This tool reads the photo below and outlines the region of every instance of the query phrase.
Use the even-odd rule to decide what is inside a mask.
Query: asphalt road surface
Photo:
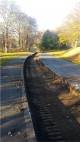
[[[23,67],[24,61],[28,55],[24,55],[26,56],[21,56],[8,62],[1,70],[1,83],[0,90],[1,88],[0,98],[1,114],[0,118],[1,126],[0,125],[1,133],[0,138],[1,142],[22,142],[35,141],[35,136],[31,119],[28,105],[25,93],[23,77]]]

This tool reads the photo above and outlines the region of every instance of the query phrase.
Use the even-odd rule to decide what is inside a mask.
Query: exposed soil
[[[35,131],[37,138],[40,142],[51,142],[56,141],[55,139],[53,140],[49,139],[48,132],[46,129],[47,129],[44,123],[44,117],[46,117],[47,125],[49,121],[49,123],[49,124],[51,128],[51,123],[49,120],[49,117],[52,119],[53,119],[56,124],[57,127],[58,125],[59,131],[60,131],[62,136],[65,141],[74,142],[72,141],[79,142],[80,142],[80,98],[77,96],[71,93],[67,86],[63,81],[62,79],[61,79],[53,73],[46,67],[42,64],[36,56],[36,57],[26,60],[25,69],[26,69],[25,76],[25,81],[27,96],[29,103],[30,108],[32,116],[33,123]],[[49,116],[47,115],[43,116],[45,113],[45,112],[49,114]],[[53,133],[52,137],[54,135]],[[49,131],[49,126],[48,129]],[[46,108],[46,112],[45,110]]]

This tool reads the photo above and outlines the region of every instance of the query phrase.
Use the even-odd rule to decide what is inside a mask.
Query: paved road
[[[47,68],[49,68],[58,75],[62,77],[68,81],[71,85],[77,87],[75,88],[80,89],[80,65],[77,65],[75,64],[64,60],[58,59],[52,56],[45,53],[41,53],[40,52],[39,57],[43,63],[47,66],[49,67]]]
[[[1,70],[1,94],[0,98],[1,112],[1,116],[0,120],[1,124],[1,139],[0,137],[1,142],[27,142],[36,141],[33,127],[31,119],[28,105],[27,100],[25,94],[24,84],[23,79],[23,75],[22,68],[23,70],[23,65],[25,58],[29,55],[25,56],[27,55],[16,58],[16,59],[13,60],[8,62]]]

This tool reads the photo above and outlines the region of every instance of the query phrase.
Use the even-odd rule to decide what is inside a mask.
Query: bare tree
[[[17,43],[18,41],[18,45],[20,49],[31,48],[29,47],[33,45],[31,44],[34,44],[35,37],[37,28],[35,27],[37,27],[36,24],[37,26],[35,19],[31,17],[27,16],[27,14],[23,13],[20,9],[14,2],[10,2],[7,0],[3,0],[2,2],[1,0],[0,7],[0,13],[2,20],[2,25],[1,29],[3,26],[4,31],[3,29],[1,34],[5,35],[4,36],[4,50],[6,53],[9,48],[10,47],[11,47],[12,40],[13,38],[13,42],[15,38]]]

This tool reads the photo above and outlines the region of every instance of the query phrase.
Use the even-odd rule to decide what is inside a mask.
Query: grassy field
[[[0,52],[0,67],[1,67],[7,62],[10,60],[15,58],[21,55],[28,54],[31,52],[20,52],[8,53],[4,53]]]
[[[58,58],[59,58],[70,61],[71,62],[73,62],[77,64],[80,64],[80,47],[76,47],[78,48],[72,48],[68,50],[64,51],[63,49],[63,51],[49,52],[47,53],[57,57]]]

